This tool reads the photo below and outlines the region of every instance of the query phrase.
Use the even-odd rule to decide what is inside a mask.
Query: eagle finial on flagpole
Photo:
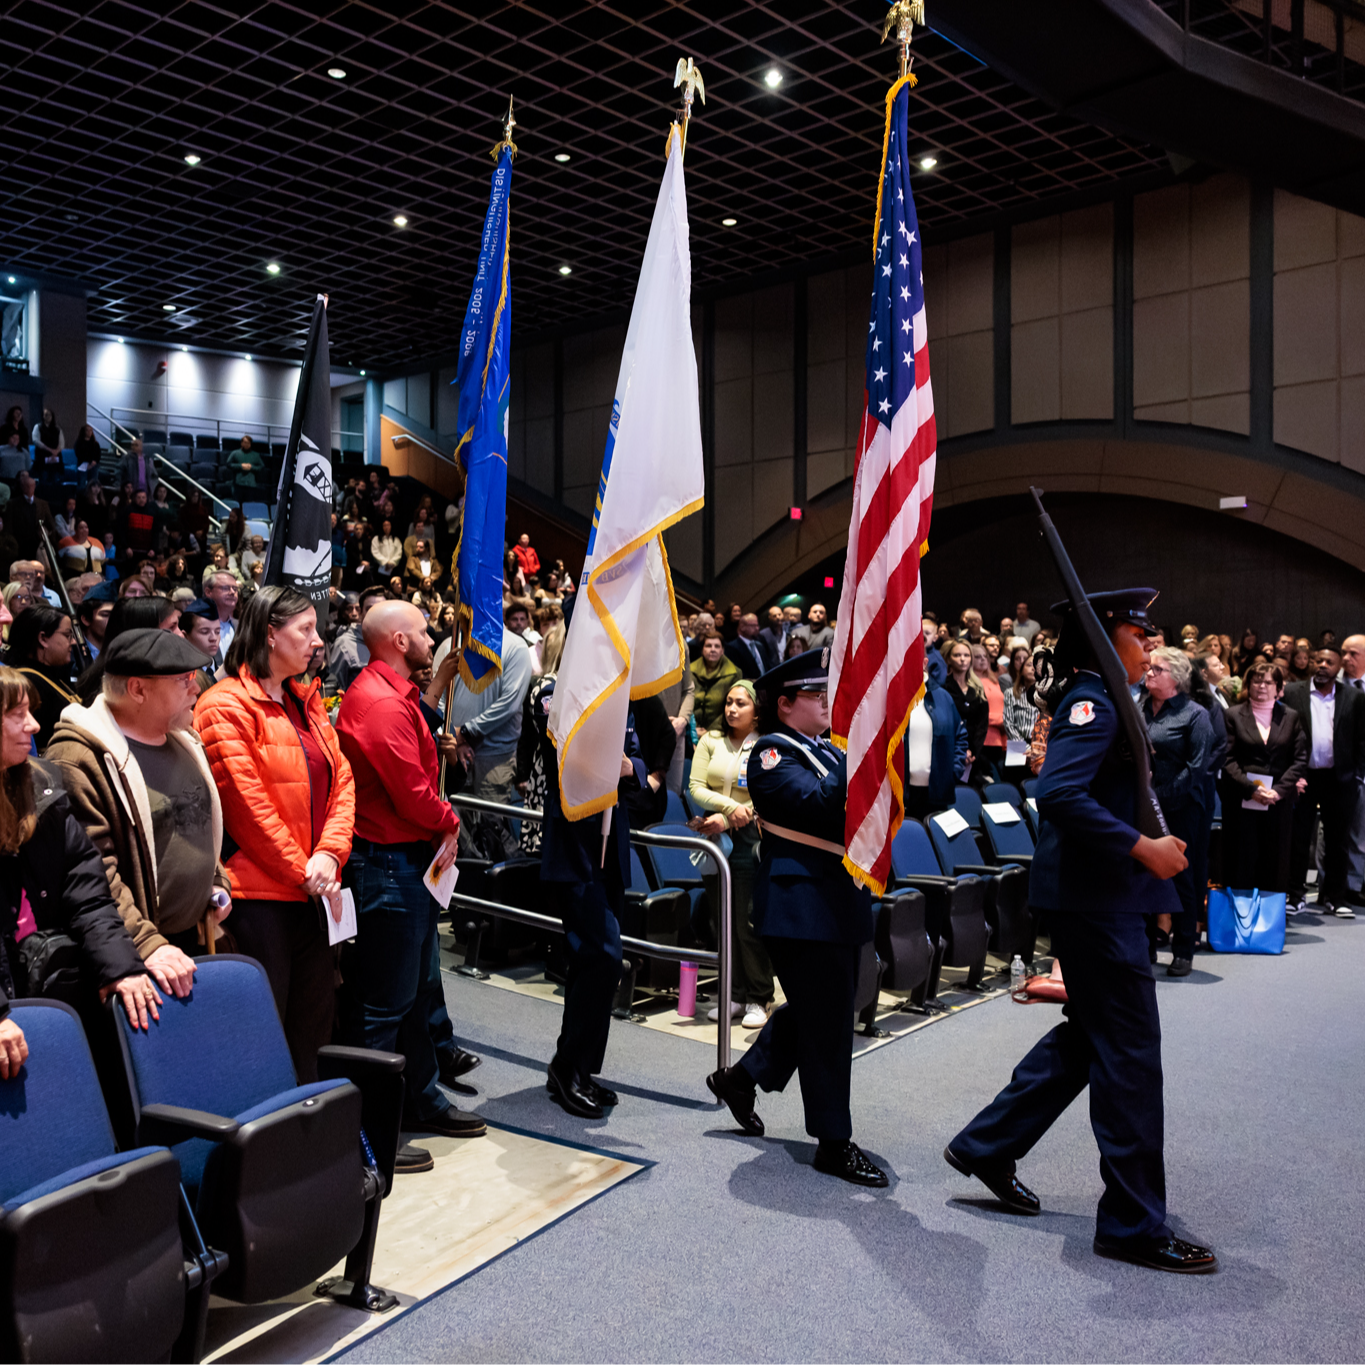
[[[691,117],[694,94],[699,94],[704,105],[706,101],[704,82],[700,71],[691,57],[679,58],[675,72],[674,87],[683,87],[683,102],[680,110],[682,127],[681,136],[681,147],[685,153],[688,126]],[[671,146],[671,128],[669,135]]]
[[[490,149],[490,155],[496,160],[504,148],[509,149],[514,160],[518,150],[512,139],[513,130],[517,125],[513,111],[513,97],[509,95],[509,103],[507,112],[503,122],[503,138]]]
[[[910,53],[913,26],[916,22],[922,26],[926,25],[924,0],[896,0],[891,5],[882,27],[881,42],[885,42],[894,30],[901,49],[901,69],[900,74],[902,79],[909,75],[911,62]]]

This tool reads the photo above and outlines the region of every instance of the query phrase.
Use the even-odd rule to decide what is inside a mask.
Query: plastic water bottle
[[[696,1012],[696,999],[698,967],[695,963],[683,961],[680,965],[678,1014],[682,1017],[693,1018]]]
[[[1013,999],[1022,999],[1026,981],[1026,969],[1020,954],[1015,954],[1010,965],[1010,993]]]

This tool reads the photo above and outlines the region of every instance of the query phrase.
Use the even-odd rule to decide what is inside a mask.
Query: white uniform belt
[[[822,850],[843,858],[846,854],[845,846],[802,832],[794,831],[783,827],[765,818],[761,818],[761,827],[765,833],[769,831],[782,838]]]

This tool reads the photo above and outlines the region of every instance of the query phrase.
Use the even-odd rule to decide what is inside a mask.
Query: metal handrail
[[[621,935],[622,946],[639,955],[663,960],[713,965],[717,968],[719,992],[717,1062],[719,1070],[729,1068],[731,1056],[729,1004],[732,984],[731,935],[732,913],[732,876],[728,860],[716,844],[705,838],[662,834],[631,830],[631,843],[644,846],[669,847],[701,852],[717,866],[721,888],[716,952],[679,948]],[[566,932],[561,919],[468,896],[457,891],[452,894],[452,903],[562,934]],[[545,812],[458,794],[448,799],[457,807],[521,819],[545,822]]]
[[[148,412],[115,404],[110,410],[134,414],[145,423],[149,419],[163,425],[169,435],[171,423],[179,423],[191,435],[201,434],[196,428],[212,428],[221,446],[224,426],[251,436],[263,430],[267,444],[273,444],[278,433],[281,443],[287,443],[291,426],[249,419],[226,419],[179,413],[153,411]],[[363,439],[366,433],[335,428],[329,433],[334,437],[351,437]],[[119,422],[127,431],[131,429]]]

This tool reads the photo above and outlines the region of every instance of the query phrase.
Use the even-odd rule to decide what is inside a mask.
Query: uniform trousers
[[[1051,913],[1052,948],[1063,968],[1069,1001],[1063,1011],[1065,1018],[1018,1063],[1009,1085],[950,1142],[951,1149],[970,1163],[1014,1163],[1026,1155],[1088,1084],[1092,1127],[1101,1153],[1100,1167],[1105,1189],[1098,1206],[1096,1235],[1109,1240],[1172,1235],[1167,1225],[1163,1145],[1164,1114],[1160,1024],[1143,916],[1136,913]]]
[[[583,1080],[599,1073],[603,1066],[615,994],[621,977],[623,956],[617,910],[623,907],[623,891],[615,858],[608,856],[608,866],[587,883],[558,883],[559,913],[565,928],[568,952],[563,1019],[556,1051],[556,1066]]]
[[[855,988],[862,946],[766,936],[763,940],[787,1001],[773,1013],[739,1064],[764,1091],[783,1091],[794,1073],[799,1076],[807,1134],[822,1141],[849,1140],[852,1135],[850,1097]]]

